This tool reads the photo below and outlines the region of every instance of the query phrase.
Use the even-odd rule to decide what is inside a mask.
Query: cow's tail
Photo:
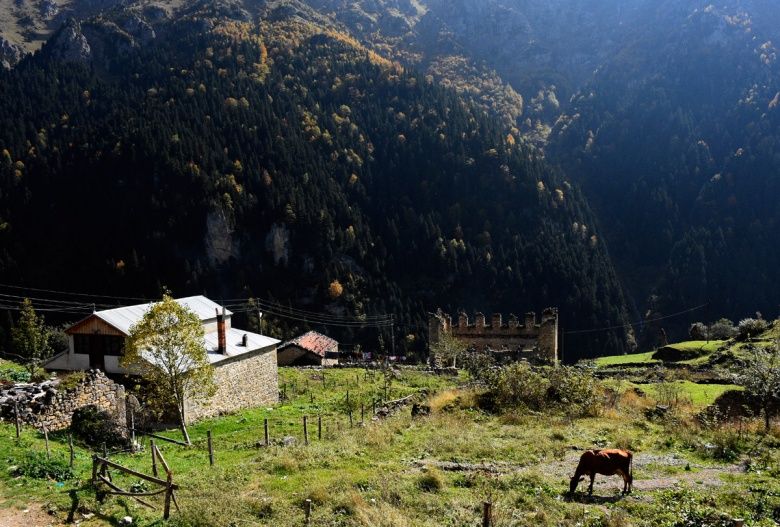
[[[632,467],[633,461],[633,454],[630,452],[628,452],[629,462],[628,472],[631,479],[633,479],[633,471]]]

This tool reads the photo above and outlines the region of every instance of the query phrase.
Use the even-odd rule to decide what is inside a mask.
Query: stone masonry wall
[[[44,426],[50,431],[66,429],[70,426],[73,414],[77,409],[92,405],[112,415],[117,425],[122,428],[126,426],[125,395],[125,390],[123,386],[110,380],[99,370],[86,371],[84,380],[74,388],[67,391],[57,393],[52,399],[33,420],[34,425],[40,428]]]
[[[214,381],[217,386],[217,391],[213,397],[205,401],[195,398],[188,399],[185,404],[185,420],[189,423],[202,419],[253,407],[279,403],[279,390],[276,347],[270,349],[266,348],[232,359],[227,359],[214,365]]]
[[[469,323],[468,315],[460,312],[457,323],[453,323],[450,316],[439,311],[431,316],[429,322],[429,343],[432,345],[439,341],[442,335],[450,335],[456,338],[472,349],[479,351],[491,351],[500,362],[525,359],[540,363],[554,364],[558,359],[558,316],[556,308],[549,308],[544,310],[538,325],[536,315],[532,312],[526,313],[522,322],[514,315],[510,315],[507,322],[503,323],[501,314],[493,314],[489,322],[482,313],[477,313],[473,324]]]

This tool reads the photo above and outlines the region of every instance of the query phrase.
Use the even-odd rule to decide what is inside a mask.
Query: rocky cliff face
[[[8,40],[0,36],[0,66],[7,69],[13,66],[20,60],[24,53],[24,49],[20,46],[12,43]]]
[[[70,19],[52,38],[48,43],[46,47],[47,52],[54,58],[68,62],[85,62],[90,59],[92,51],[88,41],[82,32],[81,28],[81,24],[73,19]]]

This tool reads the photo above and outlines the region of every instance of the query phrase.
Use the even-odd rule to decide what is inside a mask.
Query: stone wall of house
[[[216,393],[209,399],[205,400],[193,397],[187,399],[185,406],[185,419],[189,423],[202,419],[248,408],[279,403],[279,390],[276,347],[270,349],[266,348],[230,359],[226,359],[214,365],[214,381],[217,387]]]
[[[514,315],[510,315],[505,324],[501,314],[493,314],[488,325],[484,314],[478,312],[472,325],[466,313],[460,313],[457,323],[453,323],[451,317],[440,310],[430,316],[429,323],[429,344],[432,345],[439,341],[443,335],[450,335],[462,342],[470,349],[481,352],[492,351],[499,362],[527,359],[533,362],[552,364],[558,361],[558,309],[550,308],[544,310],[538,324],[536,314],[532,312],[526,313],[522,322]],[[439,361],[436,357],[432,357],[432,362],[435,366]]]
[[[19,409],[20,417],[26,422],[41,429],[45,426],[48,431],[67,429],[71,424],[73,414],[77,409],[92,405],[110,414],[119,428],[126,427],[125,390],[123,386],[112,381],[99,370],[89,370],[79,384],[69,390],[59,391],[56,383],[49,381],[40,385],[18,385],[6,391],[4,396],[0,398],[3,404],[3,418],[13,419],[14,402]]]

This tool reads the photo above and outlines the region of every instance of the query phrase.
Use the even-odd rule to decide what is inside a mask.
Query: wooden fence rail
[[[109,495],[127,496],[150,508],[156,510],[155,506],[142,498],[164,494],[164,507],[163,518],[168,519],[170,515],[170,505],[172,501],[178,512],[179,508],[174,492],[180,488],[173,481],[173,473],[157,446],[152,443],[151,447],[153,468],[155,475],[151,476],[124,466],[97,455],[93,455],[92,482],[93,486],[105,485],[110,490],[102,492]],[[161,489],[145,492],[134,492],[123,489],[112,481],[111,469],[157,485]],[[165,480],[157,476],[157,468],[158,462],[167,475]]]

